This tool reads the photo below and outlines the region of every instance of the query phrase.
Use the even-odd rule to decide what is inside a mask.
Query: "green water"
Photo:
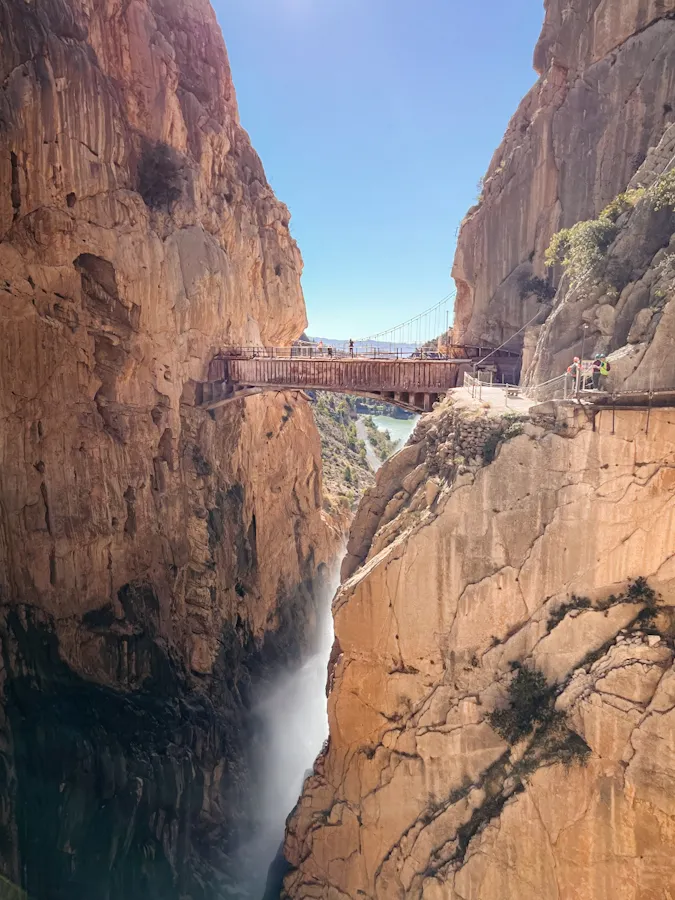
[[[408,419],[397,419],[385,416],[374,416],[373,420],[378,430],[383,431],[388,430],[393,441],[401,441],[397,449],[399,449],[406,444],[420,417],[416,415],[412,418]]]

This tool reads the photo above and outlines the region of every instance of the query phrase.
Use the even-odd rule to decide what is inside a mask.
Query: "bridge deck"
[[[468,353],[441,360],[355,357],[310,357],[268,352],[268,348],[261,348],[262,352],[231,352],[212,361],[207,382],[200,385],[196,401],[198,405],[213,409],[248,395],[268,390],[321,390],[374,397],[416,411],[429,411],[436,400],[461,382],[464,372],[471,369],[475,362]],[[519,359],[511,354],[504,356],[490,358],[490,364],[500,373],[510,375],[519,364]]]
[[[335,360],[329,359],[236,359],[228,361],[230,380],[236,383],[254,386],[282,386],[331,390],[356,390],[406,392],[444,391],[456,385],[459,368],[462,361],[376,360],[356,358]],[[467,359],[465,368],[471,365]]]

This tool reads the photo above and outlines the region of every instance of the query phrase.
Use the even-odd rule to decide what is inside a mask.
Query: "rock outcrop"
[[[556,230],[595,216],[625,187],[675,118],[675,3],[671,0],[628,0],[618,3],[608,0],[547,0],[545,24],[533,60],[540,77],[515,114],[487,172],[478,205],[471,209],[462,224],[453,271],[457,287],[455,341],[503,343],[541,314],[540,296],[527,288],[531,278],[548,279],[543,255]],[[522,346],[523,336],[513,338],[514,346]]]
[[[378,474],[379,493],[363,501],[351,536],[361,535],[363,546],[352,544],[346,579],[334,602],[336,641],[330,670],[330,741],[314,768],[288,830],[285,855],[294,868],[285,881],[285,896],[293,899],[452,900],[661,898],[675,891],[672,851],[675,822],[675,476],[675,416],[671,410],[598,412],[593,422],[578,408],[548,415],[545,407],[528,422],[504,422],[497,442],[485,416],[460,414],[451,406],[423,419],[411,445]],[[402,503],[390,521],[381,512],[400,491]]]
[[[0,875],[24,886],[32,898],[211,897],[226,890],[231,857],[247,827],[248,748],[256,738],[249,711],[257,682],[283,661],[296,660],[312,640],[316,595],[340,534],[331,534],[321,509],[320,447],[309,404],[292,396],[257,397],[208,414],[193,402],[215,354],[227,344],[285,343],[300,335],[306,320],[300,282],[301,258],[288,230],[289,210],[275,199],[239,119],[223,40],[208,0],[34,0],[0,0],[0,309],[3,351],[0,357],[0,635],[2,642],[0,737]]]
[[[596,261],[580,272],[567,272],[553,300],[551,315],[528,336],[528,346],[524,366],[526,384],[540,386],[564,372],[575,355],[591,356],[600,353],[608,355],[612,366],[607,388],[619,391],[671,390],[675,384],[675,192],[675,171],[675,127],[669,127],[658,145],[650,150],[646,160],[615,204],[610,217],[601,221],[611,243],[595,252]],[[561,387],[554,382],[550,388]]]

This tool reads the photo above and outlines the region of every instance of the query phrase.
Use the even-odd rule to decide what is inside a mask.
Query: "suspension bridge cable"
[[[417,325],[417,343],[422,343],[423,320],[427,319],[431,326],[431,333],[427,339],[440,336],[437,323],[442,320],[441,309],[447,306],[450,300],[454,299],[456,292],[452,291],[440,301],[422,312],[412,317],[404,322],[375,334],[359,339],[360,342],[366,342],[380,340],[388,336],[393,337],[395,343],[399,335],[403,339],[407,333],[411,344],[415,333],[414,329]]]

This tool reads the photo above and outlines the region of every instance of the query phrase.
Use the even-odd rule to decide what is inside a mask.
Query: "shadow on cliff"
[[[8,607],[0,626],[7,706],[0,750],[0,780],[4,786],[0,806],[0,872],[23,886],[32,900],[136,900],[156,897],[165,900],[211,900],[247,896],[239,886],[242,841],[257,848],[256,865],[263,877],[283,834],[283,821],[301,790],[301,778],[285,774],[295,793],[287,808],[269,817],[263,808],[273,790],[258,769],[270,759],[260,748],[279,748],[259,710],[270,685],[284,685],[305,649],[301,644],[315,611],[315,586],[307,583],[283,602],[280,628],[257,643],[241,622],[227,626],[222,634],[220,655],[207,689],[194,683],[148,623],[116,636],[104,610],[87,622],[89,628],[106,633],[107,668],[129,664],[144,675],[140,689],[124,692],[83,679],[62,660],[53,620],[31,607]],[[119,594],[130,624],[136,598],[146,610],[155,607],[151,586],[126,586]],[[272,850],[263,858],[267,842],[256,843],[262,818],[274,834]],[[253,782],[265,787],[259,796],[250,796]]]

